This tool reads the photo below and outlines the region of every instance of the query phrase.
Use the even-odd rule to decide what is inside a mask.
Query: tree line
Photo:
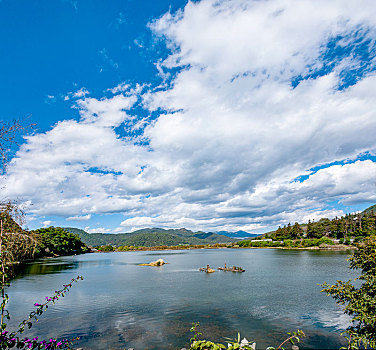
[[[359,240],[359,238],[367,237],[376,234],[376,210],[366,210],[360,213],[347,214],[341,217],[336,217],[331,220],[327,218],[323,218],[318,221],[309,220],[307,224],[300,224],[296,222],[294,225],[289,224],[279,228],[275,231],[269,233],[265,235],[265,238],[269,238],[280,241],[287,240],[292,240],[304,238],[311,239],[319,239],[323,237],[326,237],[334,239],[340,239],[342,243],[350,239]]]

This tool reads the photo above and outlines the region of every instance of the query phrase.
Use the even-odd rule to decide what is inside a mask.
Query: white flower
[[[243,338],[240,344],[241,348],[243,346],[249,345],[249,343],[247,339],[245,338]]]

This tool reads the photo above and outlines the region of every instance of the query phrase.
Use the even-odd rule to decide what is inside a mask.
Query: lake
[[[299,346],[303,349],[338,348],[344,344],[340,332],[348,326],[349,320],[331,298],[320,292],[321,288],[317,284],[326,281],[331,284],[338,279],[347,280],[357,275],[348,269],[349,251],[318,251],[263,249],[200,249],[198,250],[101,253],[46,259],[27,264],[8,289],[11,320],[8,324],[16,325],[32,311],[35,302],[43,303],[45,296],[50,296],[77,275],[83,276],[84,280],[74,285],[70,292],[47,310],[38,322],[24,335],[31,336],[69,338],[80,337],[73,348],[96,349],[121,349],[132,347],[136,350],[155,349],[179,349],[189,344],[191,322],[200,322],[204,338],[216,341],[225,341],[224,337],[236,338],[238,332],[249,340],[257,341],[257,349],[280,345],[287,332],[301,329],[308,335]],[[225,264],[243,267],[247,272],[239,273],[217,271],[211,274],[199,272],[198,268],[208,264],[215,268]],[[168,264],[161,267],[137,266],[154,260],[163,258]]]

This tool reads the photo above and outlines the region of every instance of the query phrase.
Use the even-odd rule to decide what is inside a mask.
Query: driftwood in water
[[[245,270],[241,267],[234,266],[230,267],[226,267],[226,266],[224,267],[219,267],[218,270],[222,271],[239,272],[245,272]]]

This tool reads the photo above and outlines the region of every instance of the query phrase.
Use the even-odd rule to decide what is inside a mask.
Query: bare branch
[[[8,161],[8,157],[12,147],[15,146],[19,146],[17,139],[17,135],[20,134],[25,133],[30,130],[34,129],[35,124],[26,124],[25,120],[19,119],[15,119],[7,122],[0,120],[0,170],[3,174],[5,172]]]

